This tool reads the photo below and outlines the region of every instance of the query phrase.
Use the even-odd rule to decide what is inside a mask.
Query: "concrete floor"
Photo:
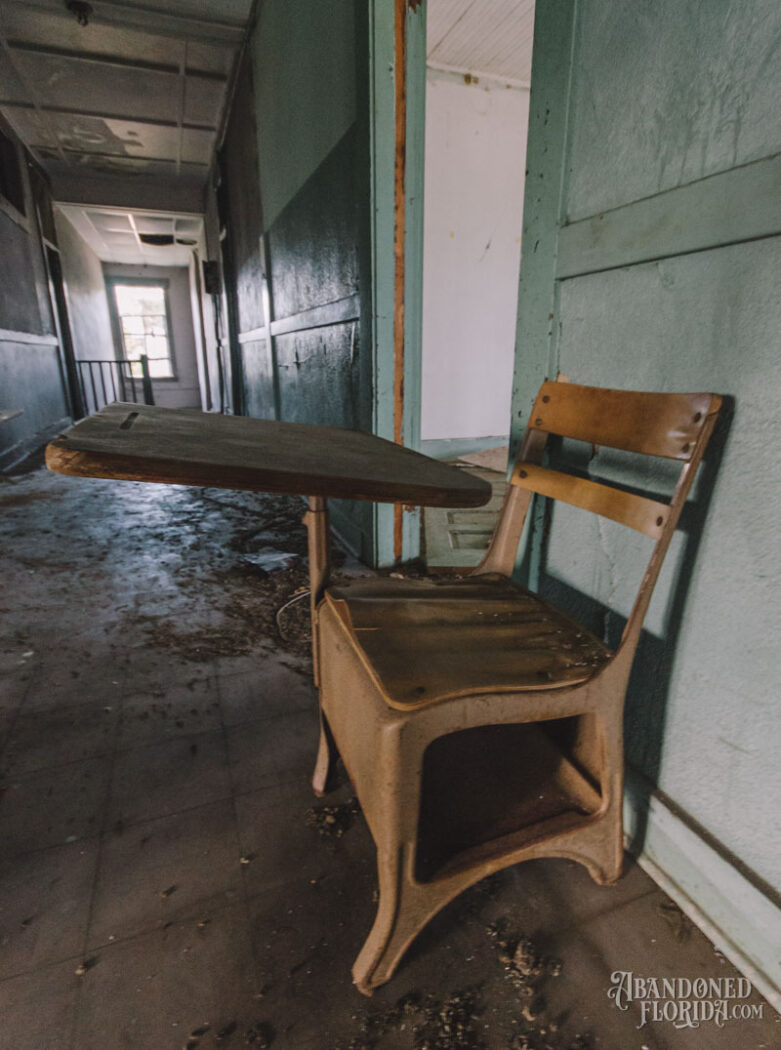
[[[723,978],[736,972],[634,863],[614,888],[598,888],[577,864],[561,861],[530,862],[496,876],[456,900],[417,940],[393,981],[366,1001],[351,986],[349,970],[373,919],[373,843],[344,783],[328,801],[330,812],[314,801],[308,783],[317,737],[315,703],[305,650],[305,601],[279,614],[285,640],[277,638],[274,613],[302,585],[304,566],[264,579],[252,559],[270,545],[303,553],[298,502],[230,493],[58,478],[41,470],[0,483],[2,606],[0,744],[0,1046],[9,1050],[165,1050],[251,1046],[290,1050],[430,1050],[434,1048],[662,1050],[781,1047],[778,1018],[765,1003],[763,1019],[677,1030],[669,1021],[639,1026],[639,1004],[622,1013],[607,995],[613,970],[632,970],[645,976]]]

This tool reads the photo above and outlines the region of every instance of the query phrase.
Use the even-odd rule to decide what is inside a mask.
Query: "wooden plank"
[[[288,317],[273,320],[271,326],[271,335],[276,336],[291,333],[302,330],[339,324],[360,319],[360,299],[358,293],[338,300],[320,305]]]
[[[669,505],[597,482],[541,467],[534,464],[518,462],[511,478],[512,485],[582,508],[632,528],[654,539],[659,539],[668,516]]]
[[[718,411],[721,401],[717,395],[706,393],[683,394],[650,393],[599,388],[559,382],[547,382],[541,387],[529,422],[533,428],[593,444],[685,461],[689,460],[708,415]]]
[[[255,342],[262,341],[268,338],[270,334],[268,325],[263,325],[237,334],[237,342],[241,345]]]
[[[557,278],[565,278],[716,247],[781,233],[781,158],[779,154],[659,194],[573,223],[562,228],[559,237]]]
[[[77,424],[47,446],[46,463],[52,471],[72,475],[288,493],[339,498],[450,507],[481,506],[491,498],[491,486],[472,475],[375,436],[345,429],[220,415],[142,405],[116,403]]]

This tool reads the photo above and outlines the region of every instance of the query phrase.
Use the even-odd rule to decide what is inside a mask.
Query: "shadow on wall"
[[[625,750],[627,762],[648,780],[648,794],[657,786],[661,770],[667,708],[678,639],[685,612],[688,593],[695,575],[698,552],[719,468],[726,446],[734,410],[734,397],[723,397],[723,408],[702,462],[695,487],[696,497],[689,499],[681,514],[677,531],[685,534],[677,577],[671,591],[666,619],[666,635],[660,638],[643,629],[639,642],[627,691],[625,714]],[[627,619],[607,606],[546,573],[543,568],[539,589],[545,597],[571,614],[614,649],[618,647]],[[638,815],[637,827],[631,846],[632,852],[641,852],[647,829],[648,811],[644,805]],[[541,563],[546,564],[550,523],[547,503]],[[634,489],[639,494],[658,499],[658,493]],[[694,823],[686,814],[680,814],[688,824]],[[714,847],[724,854],[724,847],[714,842]],[[757,876],[747,873],[755,883]]]

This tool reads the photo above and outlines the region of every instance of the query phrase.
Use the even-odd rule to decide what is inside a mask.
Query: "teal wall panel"
[[[238,355],[243,373],[243,402],[248,414],[372,430],[372,337],[369,112],[368,74],[370,37],[364,4],[350,0],[268,0],[262,5],[248,49],[251,63],[238,85],[227,142],[229,178],[236,183],[230,217],[238,216],[244,230],[235,234]],[[332,507],[336,529],[368,560],[373,556],[372,509],[342,502]]]
[[[360,353],[358,322],[349,322],[279,336],[276,340],[279,378],[281,418],[295,422],[311,422],[315,420],[320,424],[359,429],[360,394],[358,361]]]
[[[679,542],[653,601],[646,627],[650,672],[630,694],[627,730],[629,754],[635,765],[765,880],[777,881],[781,836],[774,815],[762,799],[781,797],[781,768],[774,743],[777,686],[781,676],[778,639],[781,634],[781,598],[778,587],[777,521],[781,510],[781,457],[777,456],[778,408],[768,391],[781,388],[781,297],[776,276],[781,272],[781,238],[774,238],[564,281],[561,296],[560,368],[573,379],[597,385],[663,390],[716,390],[734,397],[734,411],[695,565],[685,563],[686,546]],[[580,591],[589,590],[618,617],[625,616],[647,552],[644,539],[616,526],[590,524],[587,538],[597,550],[596,576],[583,577],[583,523],[578,513],[557,515],[546,561],[546,572]],[[674,637],[668,636],[676,589],[691,571],[685,614]],[[605,302],[623,303],[623,308],[606,312]]]
[[[753,0],[748,4],[734,0],[612,0],[606,3],[582,3],[573,89],[572,142],[569,161],[570,187],[566,217],[572,221],[762,158],[775,151],[768,135],[778,128],[779,68],[778,0]]]
[[[246,415],[257,418],[274,418],[275,377],[267,338],[244,340],[241,345],[241,361],[244,384],[244,404]]]
[[[278,320],[345,299],[359,292],[362,242],[366,242],[368,236],[366,208],[368,159],[362,152],[357,128],[353,126],[346,132],[268,229],[269,256],[274,302],[274,319]]]
[[[713,390],[726,396],[726,411],[668,557],[651,606],[627,697],[626,744],[631,776],[626,802],[633,847],[658,878],[774,1002],[781,1002],[781,967],[769,945],[781,937],[778,901],[781,842],[775,803],[781,789],[777,684],[781,676],[778,522],[781,497],[781,425],[773,395],[781,379],[780,202],[777,158],[781,150],[777,100],[781,95],[781,8],[772,1],[700,0],[692,3],[553,0],[537,7],[530,129],[513,414],[514,440],[525,424],[534,390],[543,376],[566,375],[572,382],[649,390]],[[645,538],[571,508],[557,506],[548,517],[538,508],[521,571],[612,643],[617,641],[649,554]],[[623,477],[621,455],[604,451],[582,466],[598,476]],[[649,491],[669,492],[669,473],[660,465],[645,476]],[[694,871],[685,854],[693,851],[719,860]]]
[[[0,128],[16,145],[23,191],[24,215],[5,199],[0,197],[0,408],[23,409],[23,414],[0,427],[0,471],[8,468],[42,445],[69,421],[70,410],[64,385],[59,349],[50,302],[41,236],[36,215],[36,204],[40,205],[42,215],[50,222],[51,204],[47,189],[40,178],[36,201],[33,194],[28,156],[9,129],[0,121]]]
[[[781,155],[775,155],[656,195],[565,226],[558,237],[557,276],[566,277],[711,248],[781,233]]]
[[[23,409],[23,414],[4,424],[0,430],[0,470],[11,467],[26,455],[42,445],[70,423],[70,410],[66,400],[61,376],[58,345],[47,344],[15,343],[0,336],[0,401],[3,407]]]

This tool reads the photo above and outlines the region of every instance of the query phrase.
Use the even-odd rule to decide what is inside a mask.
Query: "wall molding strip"
[[[426,66],[427,74],[427,79],[434,81],[438,80],[476,87],[520,90],[521,91],[530,91],[530,82],[490,73],[481,72],[463,67],[434,62],[428,62]]]
[[[350,296],[314,307],[294,315],[272,321],[271,326],[265,325],[239,333],[237,338],[240,345],[281,335],[360,320],[360,302],[359,293]]]
[[[781,942],[781,908],[668,806],[639,773],[627,768],[624,802],[625,845],[641,866],[721,952],[744,974],[775,1009],[781,1013],[781,964],[777,947]]]
[[[781,153],[598,214],[560,228],[556,278],[563,279],[781,234]]]
[[[59,346],[59,341],[56,335],[50,334],[39,334],[0,329],[0,342],[5,342],[27,344],[42,346]]]

